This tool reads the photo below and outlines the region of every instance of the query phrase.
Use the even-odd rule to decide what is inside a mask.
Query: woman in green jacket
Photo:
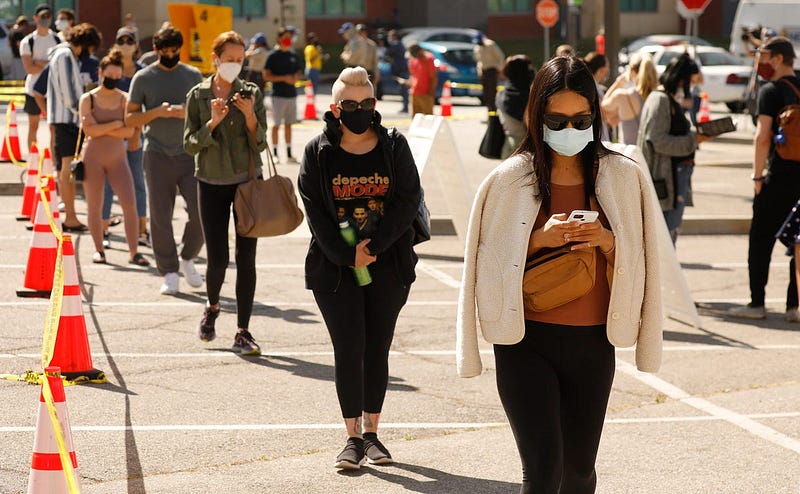
[[[238,184],[248,181],[250,164],[254,165],[256,175],[261,175],[261,153],[266,147],[266,113],[260,88],[255,84],[238,79],[245,57],[245,42],[238,33],[232,31],[221,34],[214,40],[212,58],[217,72],[193,88],[187,95],[187,111],[185,121],[184,148],[195,157],[199,208],[206,245],[208,261],[206,280],[208,300],[198,331],[199,338],[207,343],[215,338],[215,322],[220,310],[220,293],[229,259],[228,231],[232,206]],[[257,239],[243,237],[237,234],[235,239],[237,276],[236,289],[238,331],[234,339],[233,350],[245,355],[260,355],[260,348],[248,330],[253,303],[256,280],[255,258]]]

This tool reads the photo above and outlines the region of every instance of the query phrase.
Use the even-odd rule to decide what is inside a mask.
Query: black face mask
[[[102,83],[104,87],[110,90],[111,90],[115,89],[118,85],[120,79],[117,79],[108,77],[104,77]]]
[[[373,119],[374,114],[374,110],[368,110],[358,109],[352,112],[340,111],[340,120],[349,130],[355,134],[362,134],[368,130]]]
[[[179,63],[180,59],[180,55],[179,54],[172,57],[161,55],[159,58],[159,63],[167,68],[173,68]]]

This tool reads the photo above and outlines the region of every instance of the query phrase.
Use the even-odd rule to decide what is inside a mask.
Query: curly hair
[[[79,46],[83,48],[99,48],[102,41],[102,36],[95,26],[89,23],[81,23],[72,27],[68,35],[68,42],[75,46]]]

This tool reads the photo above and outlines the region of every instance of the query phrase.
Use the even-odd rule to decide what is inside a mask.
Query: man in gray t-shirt
[[[200,287],[204,281],[193,264],[203,245],[203,234],[198,212],[197,185],[194,175],[194,158],[183,150],[183,131],[186,94],[202,80],[202,74],[196,69],[180,62],[180,51],[183,41],[181,32],[169,26],[158,31],[153,38],[153,47],[159,57],[158,61],[136,73],[131,82],[126,115],[126,125],[134,127],[143,127],[144,141],[143,164],[148,191],[152,245],[157,268],[165,280],[160,290],[162,294],[176,294],[179,290],[179,271],[183,273],[187,283],[193,287]],[[182,248],[179,259],[172,226],[176,187],[184,198],[189,218],[183,233]]]

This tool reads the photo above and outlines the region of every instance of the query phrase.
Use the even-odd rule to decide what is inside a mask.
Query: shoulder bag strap
[[[792,83],[785,79],[779,79],[791,88],[795,94],[798,100],[798,103],[800,103],[800,90]]]

